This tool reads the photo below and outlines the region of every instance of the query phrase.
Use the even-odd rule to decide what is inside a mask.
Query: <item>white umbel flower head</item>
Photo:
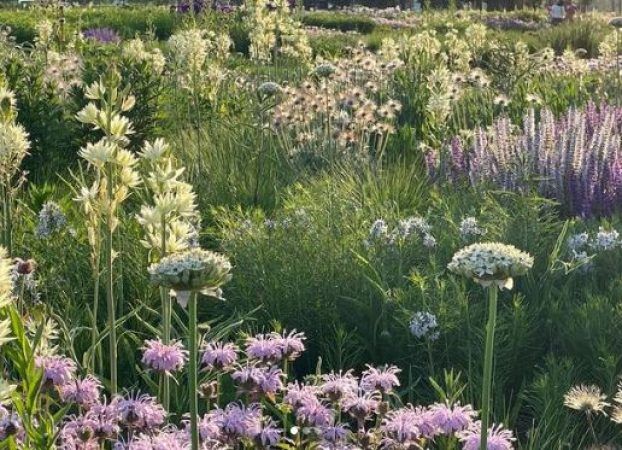
[[[489,243],[478,243],[467,246],[456,253],[447,267],[451,272],[471,278],[476,282],[486,287],[494,284],[500,288],[513,289],[513,277],[524,275],[533,265],[533,257],[527,253],[520,250],[513,246],[495,242]]]
[[[232,267],[230,261],[223,255],[210,251],[198,248],[194,248],[185,251],[172,254],[163,258],[157,263],[151,265],[148,270],[152,281],[156,285],[184,292],[191,291],[211,290],[215,291],[231,279],[230,271]]]

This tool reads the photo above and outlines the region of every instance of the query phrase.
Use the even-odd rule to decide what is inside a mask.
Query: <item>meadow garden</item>
[[[622,59],[622,18],[589,11],[555,27],[538,8],[501,12],[424,6],[423,12],[349,7],[334,11],[314,11],[282,1],[247,0],[244,6],[209,8],[199,2],[131,7],[42,5],[0,8],[0,449],[124,450],[312,449],[327,450],[613,450],[622,448]]]

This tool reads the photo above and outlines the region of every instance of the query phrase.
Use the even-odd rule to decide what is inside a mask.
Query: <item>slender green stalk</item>
[[[160,293],[162,307],[163,321],[162,340],[164,344],[169,344],[171,337],[171,319],[172,311],[171,299],[168,290],[161,286]],[[162,389],[161,402],[164,407],[168,412],[170,405],[170,379],[168,374],[164,373],[162,375]],[[166,219],[162,217],[161,226],[161,255],[163,258],[166,254]]]
[[[497,311],[497,303],[498,289],[496,285],[492,285],[488,287],[489,301],[489,307],[488,320],[486,328],[486,340],[484,368],[481,413],[481,427],[480,450],[487,450],[488,429],[490,425],[490,415],[492,391],[493,371],[494,339]]]
[[[99,265],[93,270],[94,287],[93,302],[92,328],[91,330],[91,355],[89,364],[90,364],[89,370],[93,373],[97,373],[96,368],[96,362],[97,354],[100,354],[98,340],[99,340],[98,321],[99,299],[100,284]],[[101,364],[99,368],[101,369]]]
[[[112,395],[116,393],[118,389],[117,362],[116,313],[116,308],[114,294],[113,254],[113,211],[108,211],[108,222],[106,228],[106,277],[107,299],[108,324],[109,332],[110,376],[110,387]],[[113,198],[113,165],[109,163],[107,168],[108,172],[108,183],[107,187],[108,191],[108,199],[111,206]]]
[[[189,335],[189,389],[191,433],[191,450],[199,450],[198,417],[198,402],[197,379],[197,357],[198,353],[197,342],[197,293],[193,291],[190,295],[188,307],[189,315],[188,329]]]
[[[3,193],[4,225],[4,241],[3,243],[6,249],[9,258],[13,256],[12,253],[12,209],[11,188],[10,179],[5,182]]]

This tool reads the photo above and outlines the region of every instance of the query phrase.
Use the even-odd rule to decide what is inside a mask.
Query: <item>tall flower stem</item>
[[[191,435],[191,450],[199,450],[198,417],[198,401],[197,378],[197,357],[198,353],[197,336],[197,293],[193,291],[190,295],[188,306],[189,322],[188,321],[189,344],[189,388]]]
[[[492,391],[493,371],[494,339],[497,311],[497,304],[498,290],[497,286],[493,284],[487,288],[489,297],[488,302],[489,309],[488,316],[488,321],[486,327],[486,342],[482,394],[481,417],[481,427],[480,450],[487,450],[488,429],[490,424],[490,415]]]
[[[7,180],[3,188],[3,201],[4,235],[3,244],[7,250],[8,256],[12,258],[12,220],[13,222],[12,213],[12,200],[10,190],[11,189],[10,180]]]
[[[114,225],[113,212],[111,209],[108,213],[108,222],[106,228],[106,273],[107,305],[109,336],[110,372],[110,387],[112,394],[116,393],[118,389],[117,363],[116,308],[114,294],[113,254],[113,227]],[[113,199],[113,168],[110,162],[107,168],[108,185],[107,186],[108,192],[109,208],[111,207]]]
[[[162,340],[165,345],[170,344],[171,334],[171,323],[172,307],[171,300],[168,289],[164,287],[160,287],[160,294],[162,306],[163,323],[162,324]],[[168,411],[170,406],[170,379],[168,373],[162,373],[162,386],[161,401],[165,409]],[[163,216],[161,223],[161,254],[163,258],[166,254],[166,220]]]

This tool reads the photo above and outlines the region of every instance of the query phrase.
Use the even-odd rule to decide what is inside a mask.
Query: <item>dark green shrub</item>
[[[368,17],[326,12],[314,12],[305,14],[302,18],[302,23],[308,26],[313,26],[321,28],[338,30],[343,32],[354,31],[365,34],[371,33],[375,27],[374,21]]]

